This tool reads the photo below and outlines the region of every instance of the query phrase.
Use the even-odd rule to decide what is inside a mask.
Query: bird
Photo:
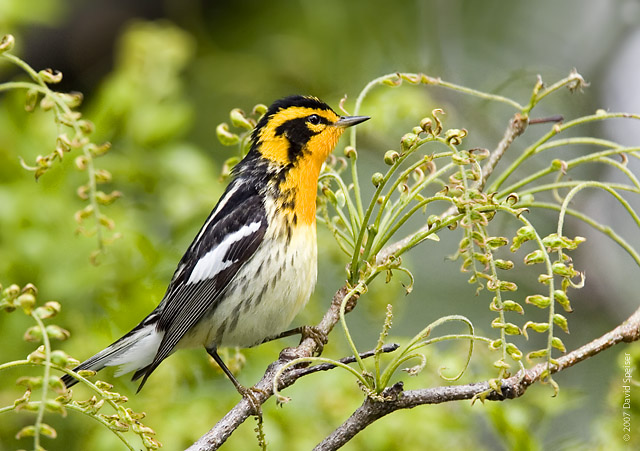
[[[155,369],[177,349],[203,346],[243,396],[248,394],[219,356],[217,348],[225,346],[253,347],[283,332],[309,300],[317,280],[316,198],[319,174],[323,163],[336,146],[345,129],[368,120],[369,116],[340,116],[317,97],[294,95],[276,100],[258,121],[252,132],[250,151],[233,169],[229,184],[181,259],[158,306],[129,332],[104,349],[78,365],[73,371],[88,370],[98,371],[106,367],[117,367],[115,377],[134,371],[132,380],[139,380],[138,393]],[[66,374],[61,378],[68,389],[79,381],[72,374]]]

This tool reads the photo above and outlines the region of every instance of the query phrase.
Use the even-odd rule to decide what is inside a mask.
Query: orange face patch
[[[289,142],[286,136],[277,133],[278,128],[289,121],[299,119],[314,114],[322,117],[327,120],[330,124],[315,124],[307,123],[306,125],[309,130],[316,133],[306,145],[306,150],[321,159],[320,166],[335,146],[343,130],[339,127],[335,127],[331,125],[339,120],[339,116],[329,110],[320,110],[302,107],[292,107],[280,111],[272,118],[260,132],[258,136],[261,154],[266,158],[283,166],[289,164]],[[301,161],[300,165],[304,166],[306,162]]]

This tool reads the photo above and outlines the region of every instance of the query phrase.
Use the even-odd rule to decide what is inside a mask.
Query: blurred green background
[[[234,106],[249,109],[291,93],[314,94],[337,108],[341,96],[348,94],[347,109],[368,80],[391,72],[422,72],[473,88],[514,97],[525,104],[538,73],[552,83],[575,67],[592,84],[583,95],[559,94],[536,113],[578,117],[598,109],[640,111],[637,77],[640,63],[640,4],[633,0],[584,0],[512,2],[494,0],[222,2],[201,0],[127,1],[0,0],[0,34],[15,34],[16,53],[37,69],[52,67],[65,74],[59,89],[84,92],[83,114],[96,124],[95,142],[110,141],[113,149],[96,163],[114,174],[110,188],[122,191],[124,197],[105,209],[123,237],[110,246],[99,267],[88,264],[96,240],[75,235],[73,213],[84,205],[74,192],[86,179],[69,158],[34,183],[33,175],[20,167],[19,156],[30,162],[53,149],[56,131],[49,114],[24,112],[24,92],[11,92],[0,97],[0,284],[37,284],[41,301],[58,300],[64,307],[56,322],[72,332],[71,339],[60,346],[77,358],[87,358],[129,330],[159,302],[177,262],[225,186],[220,180],[221,164],[234,151],[217,143],[215,128]],[[562,392],[554,399],[550,387],[535,386],[519,401],[470,406],[468,402],[424,407],[394,414],[372,425],[344,448],[353,450],[438,449],[627,449],[640,443],[640,411],[634,411],[632,445],[622,443],[621,408],[622,352],[639,352],[637,344],[611,350],[557,376]],[[444,260],[454,252],[459,235],[455,232],[438,243],[427,242],[409,256],[409,265],[418,279],[413,293],[405,298],[399,280],[387,285],[379,281],[349,318],[362,351],[373,347],[382,324],[385,304],[396,298],[393,337],[409,337],[443,314],[465,314],[483,331],[490,334],[488,300],[476,299],[457,263]],[[160,366],[139,395],[126,377],[114,380],[107,370],[101,377],[114,381],[134,410],[147,412],[146,424],[154,428],[167,450],[183,449],[209,429],[240,398],[227,379],[213,369],[203,350],[182,351]],[[363,173],[382,166],[381,155],[435,107],[446,109],[446,127],[471,129],[468,146],[495,147],[513,111],[434,88],[407,86],[396,89],[378,88],[361,112],[374,118],[359,129]],[[609,330],[637,308],[640,283],[631,259],[594,233],[578,228],[571,232],[589,237],[575,265],[587,271],[587,287],[574,298],[567,346],[570,350]],[[284,393],[294,400],[281,409],[271,400],[264,407],[267,439],[274,450],[309,449],[341,423],[362,402],[362,394],[351,377],[335,371],[303,379]],[[109,450],[121,448],[115,437],[86,418],[71,414],[65,420],[50,414],[45,420],[57,429],[59,438],[43,442],[48,450]],[[319,283],[311,302],[295,323],[316,323],[344,278],[345,259],[326,230],[320,227]],[[34,347],[19,340],[30,323],[20,315],[0,315],[0,362],[24,358]],[[404,378],[407,388],[441,385],[438,367],[460,368],[461,350],[455,346],[428,350],[429,366],[416,378]],[[294,338],[243,351],[247,363],[238,377],[245,386],[255,383],[283,346],[296,344]],[[0,450],[30,446],[13,438],[17,430],[33,421],[32,415],[11,413],[0,416]],[[640,143],[637,124],[595,125],[590,133],[627,144]],[[591,196],[579,204],[594,214],[608,216],[624,230],[631,226],[604,196]],[[491,378],[491,356],[479,349],[461,384]],[[0,406],[10,405],[23,393],[14,383],[18,372],[0,372]],[[252,420],[231,436],[225,449],[256,448]],[[334,330],[324,355],[339,358],[349,353],[340,330]],[[3,62],[0,68],[1,81],[19,76],[17,69]],[[637,229],[628,228],[628,241],[639,248]]]

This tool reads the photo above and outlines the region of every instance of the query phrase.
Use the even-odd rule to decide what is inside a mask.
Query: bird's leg
[[[312,338],[319,348],[318,355],[321,355],[324,345],[329,341],[327,336],[318,326],[312,326],[304,325],[283,332],[275,336],[265,338],[261,343],[263,343],[294,335],[301,335],[300,344],[307,338]]]
[[[266,394],[263,390],[252,387],[249,388],[242,386],[225,364],[217,352],[217,347],[206,348],[206,349],[208,353],[220,367],[234,385],[236,389],[241,395],[242,397],[246,399],[252,407],[255,415],[261,419],[262,417],[261,404],[258,400],[255,395],[256,392]]]

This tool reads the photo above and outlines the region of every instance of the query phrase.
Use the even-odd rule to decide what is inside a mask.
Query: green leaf
[[[508,270],[513,269],[514,265],[514,264],[511,260],[495,259],[494,262],[495,266],[499,269],[504,270]]]
[[[554,290],[554,298],[563,308],[566,312],[571,312],[573,311],[570,304],[568,297],[564,291],[562,290]]]
[[[548,350],[546,349],[542,349],[540,350],[529,352],[526,356],[527,361],[532,361],[533,359],[537,359],[546,357],[548,354]]]
[[[531,329],[539,333],[543,333],[547,331],[549,328],[549,323],[538,322],[528,321],[523,327],[523,334],[528,340],[527,329]]]
[[[533,305],[539,308],[548,308],[551,302],[550,297],[541,295],[537,294],[539,295],[531,295],[526,297],[525,302],[529,304]]]
[[[514,301],[509,300],[505,300],[502,304],[503,304],[503,310],[508,311],[514,311],[520,314],[524,314],[524,311],[522,306],[518,303]]]
[[[510,248],[511,251],[514,252],[521,247],[522,243],[532,240],[536,239],[535,229],[531,226],[524,226],[517,230],[516,235],[513,240],[512,246]]]
[[[552,337],[552,346],[557,349],[564,353],[565,351],[566,353],[566,349],[561,339],[557,337]]]
[[[240,140],[240,138],[237,134],[230,132],[228,124],[224,123],[218,125],[216,129],[216,134],[219,141],[222,145],[227,146],[232,146],[238,144]]]
[[[553,320],[554,324],[561,328],[564,332],[568,334],[569,332],[567,318],[562,315],[557,313],[553,315]]]
[[[538,249],[528,254],[524,257],[524,263],[528,265],[543,263],[545,260],[545,254],[542,250]]]

